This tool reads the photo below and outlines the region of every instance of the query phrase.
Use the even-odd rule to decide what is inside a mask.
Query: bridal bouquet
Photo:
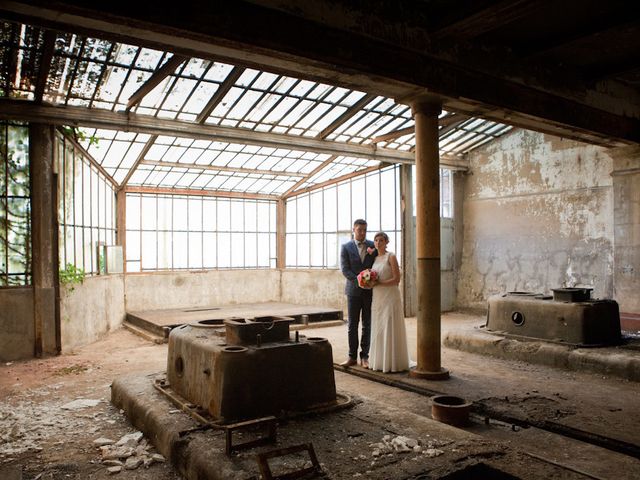
[[[373,285],[378,278],[378,273],[374,270],[366,269],[358,274],[357,279],[359,287],[365,289],[372,289]]]

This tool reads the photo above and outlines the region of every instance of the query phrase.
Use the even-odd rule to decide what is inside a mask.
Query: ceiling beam
[[[468,40],[512,22],[525,17],[540,7],[540,4],[547,3],[543,0],[503,0],[462,18],[447,25],[438,28],[432,34],[432,39],[439,40],[446,37],[455,37],[456,40]]]
[[[464,56],[464,62],[427,41],[431,32],[418,26],[415,35],[400,38],[395,32],[403,25],[390,19],[389,29],[374,30],[376,12],[351,10],[352,19],[357,14],[364,18],[357,29],[341,28],[331,17],[319,21],[268,8],[246,1],[223,2],[214,6],[201,2],[186,2],[187,8],[174,9],[170,16],[162,9],[150,9],[143,3],[116,1],[89,7],[79,0],[62,0],[57,2],[6,0],[0,6],[0,17],[10,21],[17,21],[170,51],[183,55],[247,66],[286,75],[328,83],[395,98],[402,98],[426,91],[441,96],[444,109],[474,116],[484,112],[484,118],[577,140],[608,146],[620,146],[640,142],[640,95],[627,96],[603,95],[587,82],[578,82],[578,72],[570,71],[565,75],[542,71],[537,64],[512,58],[507,72],[496,71],[489,55],[479,46]],[[567,88],[567,81],[571,81],[571,94]]]
[[[49,30],[45,30],[44,35],[44,40],[42,48],[42,53],[40,59],[38,76],[34,94],[34,101],[40,103],[42,101],[48,78],[56,40],[57,36],[56,32]]]
[[[292,192],[287,195],[282,197],[285,199],[293,197],[329,186],[353,178],[377,171],[390,165],[390,164],[382,162],[378,165],[372,166],[343,175],[314,185],[303,189]]]
[[[450,123],[450,124],[445,126],[439,130],[439,137],[441,138],[448,134],[450,132],[454,130],[459,127],[462,123],[466,122],[466,121],[470,118],[463,115],[459,115],[460,119],[458,121]]]
[[[346,110],[337,118],[317,135],[315,138],[324,139],[335,130],[359,112],[377,96],[375,95],[367,94]]]
[[[282,195],[284,199],[291,193],[295,191],[298,187],[306,182],[320,171],[333,162],[338,156],[331,156],[319,165],[308,174],[300,180],[289,189]]]
[[[31,102],[18,100],[0,99],[0,118],[29,121],[38,121],[58,125],[68,125],[161,135],[252,145],[345,156],[396,163],[414,163],[414,153],[381,148],[370,145],[351,144],[343,142],[335,142],[308,137],[255,131],[244,129],[211,125],[199,125],[193,122],[160,118],[128,112],[115,112],[107,110],[68,106],[60,107],[37,105]]]
[[[123,190],[127,193],[155,194],[174,195],[199,196],[233,198],[245,199],[262,200],[277,201],[280,197],[275,195],[247,193],[230,191],[197,189],[158,187],[140,186],[128,186]]]
[[[394,131],[372,138],[371,142],[374,143],[386,142],[415,132],[415,126],[412,126]],[[441,127],[438,134],[443,135],[444,129],[453,124],[458,125],[469,118],[468,116],[460,114],[451,114],[439,120],[439,127]]]
[[[275,171],[271,170],[233,167],[210,165],[190,164],[177,162],[142,160],[139,164],[146,165],[161,166],[165,167],[180,168],[200,170],[223,172],[244,173],[253,174],[275,176],[286,176],[296,178],[305,177],[308,175],[300,173],[283,171]]]
[[[58,131],[64,136],[65,140],[69,142],[78,150],[84,155],[91,165],[97,169],[112,185],[115,190],[118,190],[118,185],[114,178],[110,175],[98,161],[94,159],[92,155],[88,152],[85,149],[76,139],[67,134],[62,128],[58,128]]]
[[[371,143],[378,144],[376,143],[385,142],[407,135],[415,133],[415,127],[413,124],[412,126],[397,130],[375,137],[371,139]]]
[[[127,186],[128,182],[137,169],[140,164],[144,159],[144,158],[151,148],[158,137],[158,135],[152,135],[148,140],[132,166],[129,170],[126,176],[123,180],[118,189],[121,190]]]
[[[230,72],[217,90],[197,117],[195,122],[199,124],[204,124],[215,108],[228,92],[245,70],[244,68],[235,66]]]
[[[160,68],[156,70],[136,92],[132,94],[127,103],[126,111],[128,111],[137,104],[150,92],[167,77],[173,73],[184,61],[188,60],[188,57],[174,54],[171,58],[166,61]]]

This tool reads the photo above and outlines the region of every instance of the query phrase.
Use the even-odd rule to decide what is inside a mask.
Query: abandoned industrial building
[[[160,3],[2,0],[0,12],[0,480],[107,479],[173,480],[322,478],[329,479],[640,479],[640,7],[625,1],[382,0],[378,1],[277,0]]]

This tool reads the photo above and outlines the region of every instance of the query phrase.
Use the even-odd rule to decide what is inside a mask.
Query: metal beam
[[[126,176],[119,187],[119,191],[120,190],[126,187],[128,182],[137,169],[140,164],[144,159],[144,158],[157,139],[158,135],[152,135],[148,140],[142,150],[139,154],[135,162],[129,170]]]
[[[323,140],[331,133],[336,129],[347,121],[360,111],[377,96],[375,95],[367,94],[341,114],[340,116],[324,129],[315,137]]]
[[[136,92],[131,95],[127,104],[126,111],[128,111],[137,104],[152,90],[168,76],[174,72],[188,57],[174,54],[171,58],[164,63],[164,65],[154,72],[148,79]]]
[[[282,196],[282,198],[290,198],[338,183],[349,179],[377,171],[390,165],[391,164],[381,162],[380,164],[359,170],[314,185]]]
[[[281,198],[275,195],[263,194],[255,194],[229,191],[211,190],[203,190],[183,188],[149,187],[141,186],[128,186],[123,189],[127,193],[155,194],[174,195],[199,196],[233,198],[259,200],[277,201]]]
[[[44,91],[45,90],[55,45],[55,41],[57,36],[56,32],[47,29],[44,34],[44,39],[40,61],[39,71],[36,85],[34,93],[34,101],[39,103],[42,102]]]
[[[335,142],[300,136],[255,131],[229,127],[210,125],[199,125],[193,122],[158,118],[147,115],[85,108],[68,106],[58,107],[32,104],[32,102],[0,99],[0,118],[7,119],[44,122],[59,125],[69,125],[172,136],[240,144],[245,144],[311,152],[340,155],[396,163],[413,163],[414,153],[381,148],[370,145],[351,144],[342,142]]]
[[[289,189],[285,193],[284,191],[283,197],[286,198],[289,194],[293,192],[301,185],[307,181],[324,168],[335,160],[336,156],[331,156],[314,169],[308,174]]]
[[[394,131],[372,138],[371,142],[375,144],[382,142],[386,142],[409,134],[413,134],[415,131],[414,125],[401,129]]]
[[[84,147],[72,137],[67,134],[61,129],[58,129],[62,134],[67,142],[68,141],[86,157],[90,164],[94,166],[98,170],[99,170],[112,185],[114,189],[118,189],[118,185],[114,178],[102,167],[98,161],[94,159],[90,153],[86,151]]]
[[[244,68],[235,66],[231,71],[211,98],[207,104],[196,118],[196,123],[200,124],[204,124],[207,118],[208,118],[215,108],[228,92],[245,70]]]
[[[200,170],[205,170],[221,172],[230,172],[254,174],[275,176],[302,177],[308,176],[305,174],[293,172],[268,170],[247,168],[210,165],[189,164],[185,163],[162,161],[142,160],[140,164],[145,165],[149,165],[180,168]]]

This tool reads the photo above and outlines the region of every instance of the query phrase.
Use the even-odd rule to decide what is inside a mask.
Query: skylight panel
[[[120,167],[130,168],[135,162],[139,156],[145,145],[144,143],[135,142],[131,145],[129,149],[125,155],[121,160]]]
[[[329,85],[323,84],[318,84],[307,94],[307,98],[311,99],[316,100],[325,95],[329,93],[333,87]]]
[[[312,107],[310,111],[301,119],[294,125],[299,128],[308,129],[318,121],[332,106],[329,104],[323,103],[319,103]],[[321,129],[315,128],[316,133]]]
[[[175,82],[171,91],[166,97],[162,106],[162,110],[167,110],[177,112],[181,109],[188,99],[198,82],[196,80],[184,78],[178,78]]]
[[[181,177],[175,184],[176,186],[186,188],[191,186],[196,179],[197,179],[199,175],[198,173],[190,172],[185,172]]]
[[[252,88],[259,90],[265,91],[271,88],[279,78],[279,76],[275,74],[267,72],[262,72],[257,79],[253,85]]]
[[[178,162],[182,156],[187,150],[187,148],[174,145],[167,150],[163,157],[163,161]]]
[[[192,95],[183,107],[183,112],[186,112],[198,115],[210,99],[220,87],[217,84],[208,82],[201,82],[196,88]]]
[[[160,62],[164,63],[169,57],[169,55],[165,55],[165,52],[160,51],[147,48],[142,48],[135,62],[135,66],[140,69],[151,70],[153,71],[162,66]]]
[[[206,80],[215,82],[220,83],[224,81],[234,67],[228,64],[217,62],[215,62],[213,66],[208,70],[205,76]]]
[[[236,85],[243,87],[246,87],[252,84],[252,83],[258,76],[261,72],[257,70],[248,68],[244,70],[244,71],[238,79]]]
[[[211,180],[211,175],[210,173],[206,171],[197,176],[197,177],[193,182],[191,186],[195,188],[204,188]]]
[[[298,101],[297,99],[290,97],[283,97],[279,103],[275,106],[263,121],[263,122],[268,124],[275,125],[279,124],[282,118],[293,108],[294,108]]]
[[[283,97],[277,94],[267,94],[257,103],[247,116],[247,120],[258,122],[262,121],[263,118]]]
[[[168,146],[164,145],[160,145],[156,142],[148,151],[144,157],[149,160],[160,161],[168,150]]]
[[[231,110],[227,112],[227,117],[235,119],[240,119],[244,118],[248,111],[253,108],[256,103],[258,102],[262,95],[259,91],[248,90],[241,96]]]
[[[300,80],[299,82],[292,90],[289,94],[295,96],[302,97],[316,85],[315,83],[310,81],[304,80]]]

